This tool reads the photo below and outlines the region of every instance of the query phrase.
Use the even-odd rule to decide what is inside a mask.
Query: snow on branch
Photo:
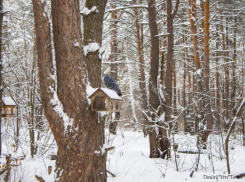
[[[96,90],[96,88],[91,87],[89,83],[86,87],[87,99],[88,104],[89,104],[90,106],[91,102],[89,98],[89,96],[93,94]]]
[[[148,6],[146,5],[145,5],[141,4],[143,5],[138,5],[128,6],[124,7],[126,6],[116,7],[118,8],[113,8],[106,10],[105,14],[106,13],[113,12],[120,10],[123,10],[137,8],[146,8],[147,10]]]
[[[89,9],[86,7],[83,8],[81,12],[82,15],[88,15],[93,12],[99,13],[97,12],[99,12],[96,6],[94,6],[90,9]]]
[[[196,72],[199,77],[203,76],[202,75],[202,69],[198,69]]]

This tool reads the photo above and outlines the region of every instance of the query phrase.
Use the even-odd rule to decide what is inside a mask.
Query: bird
[[[118,85],[113,78],[108,76],[107,74],[103,74],[105,84],[107,88],[115,91],[118,95],[118,96],[122,96],[121,90],[120,90]]]

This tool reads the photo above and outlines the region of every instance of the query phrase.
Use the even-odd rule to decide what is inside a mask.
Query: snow
[[[233,179],[234,175],[240,174],[245,172],[245,163],[244,156],[245,148],[236,146],[235,151],[231,155],[231,167],[232,173],[229,177],[226,170],[226,160],[221,160],[213,156],[213,162],[215,173],[212,172],[212,164],[209,158],[209,150],[204,151],[201,155],[199,167],[197,172],[195,171],[192,179],[190,176],[191,171],[196,160],[197,154],[192,154],[176,153],[179,157],[177,159],[179,172],[176,171],[174,156],[174,152],[172,150],[172,158],[169,160],[164,160],[159,158],[155,159],[149,158],[149,137],[144,138],[142,132],[122,131],[120,136],[111,136],[110,145],[115,146],[115,150],[108,152],[108,156],[107,169],[117,176],[115,178],[108,174],[108,182],[160,182],[169,181],[180,182],[193,181],[204,182],[221,180],[225,182],[230,181],[237,181]],[[196,137],[187,135],[175,135],[175,141],[179,146],[178,150],[189,150],[197,151],[196,144]],[[219,152],[215,146],[217,146],[218,137],[214,136],[212,139],[212,150],[213,155],[218,156]]]
[[[106,88],[97,88],[87,87],[87,90],[86,90],[88,97],[89,97],[95,93],[98,89],[102,90],[104,93],[112,99],[122,100],[123,99],[119,96],[118,96],[116,92],[110,89]]]
[[[16,104],[14,100],[10,97],[3,97],[2,100],[4,104],[4,105],[11,106],[16,106]]]
[[[159,117],[158,121],[163,123],[164,121],[165,123],[165,112],[163,112],[163,114]]]
[[[202,71],[202,69],[199,69],[196,71],[198,76],[201,77]]]
[[[75,47],[79,47],[80,45],[76,40],[74,44]]]
[[[174,140],[178,144],[177,157],[178,172],[176,168],[173,149],[171,152],[172,156],[170,160],[149,158],[149,138],[144,136],[142,132],[128,131],[124,129],[119,129],[118,135],[109,135],[109,131],[106,129],[106,142],[100,150],[95,150],[94,155],[104,154],[104,153],[108,147],[115,146],[115,149],[108,151],[107,156],[107,169],[117,176],[113,177],[108,173],[107,182],[163,182],[167,181],[182,182],[196,182],[213,182],[217,181],[228,182],[237,181],[232,177],[245,172],[245,147],[242,147],[239,140],[240,136],[238,135],[236,139],[231,135],[235,150],[230,150],[231,176],[227,175],[226,163],[222,146],[219,142],[221,141],[219,135],[211,135],[209,140],[208,149],[203,151],[200,157],[200,162],[198,170],[194,172],[193,178],[189,177],[197,158],[197,154],[192,154],[180,153],[180,151],[197,151],[196,142],[196,136],[184,135],[176,134]],[[50,154],[55,155],[56,150],[52,149],[53,150],[49,150],[41,155],[37,155],[32,159],[28,154],[25,159],[20,161],[21,165],[12,168],[10,181],[17,181],[26,182],[37,181],[35,175],[42,177],[47,182],[51,182],[55,181],[55,176],[54,172],[55,168],[55,160],[50,160]],[[11,156],[23,155],[22,151],[28,151],[29,146],[21,144],[16,154]],[[52,171],[49,176],[47,171],[49,165],[52,167]],[[210,146],[212,146],[212,159],[208,158],[211,150]],[[1,165],[5,163],[4,157],[0,159]],[[3,145],[3,152],[6,153],[6,145]],[[49,148],[48,144],[53,140],[51,136],[50,142],[44,143]],[[0,181],[3,181],[4,175],[0,175]],[[219,156],[224,156],[222,161]],[[245,180],[236,180],[240,182]],[[215,172],[213,174],[213,168]],[[172,136],[171,139],[173,141]]]
[[[96,6],[94,6],[90,9],[89,9],[86,7],[83,8],[81,12],[81,14],[88,15],[92,12],[98,12],[98,10]]]
[[[92,87],[89,85],[87,85],[86,87],[87,99],[88,102],[90,106],[91,103],[91,100],[89,98],[97,89]]]
[[[94,43],[89,43],[88,45],[84,46],[84,52],[85,56],[90,52],[95,52],[99,50],[99,56],[101,53],[100,47],[98,43],[92,42]]]
[[[110,89],[106,88],[100,88],[101,90],[111,98],[114,99],[121,100],[123,99],[119,96],[118,96],[116,92]]]
[[[196,21],[196,20],[194,16],[191,16],[191,18],[195,23]]]

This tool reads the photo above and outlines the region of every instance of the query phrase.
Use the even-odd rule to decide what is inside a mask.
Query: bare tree
[[[172,103],[172,90],[173,92],[172,86],[173,72],[174,52],[174,38],[173,29],[174,31],[173,22],[175,16],[176,16],[178,9],[179,4],[179,0],[176,3],[175,9],[173,12],[172,4],[172,0],[168,0],[167,3],[167,30],[168,34],[167,39],[168,37],[167,60],[167,65],[166,70],[167,68],[165,81],[166,87],[166,98],[165,117],[165,122],[168,125],[164,124],[166,125],[160,129],[161,135],[161,149],[163,153],[162,155],[163,159],[167,153],[169,158],[170,156],[170,148],[169,133],[170,132],[165,129],[166,128],[170,127],[168,126],[171,120],[172,110],[173,112]]]
[[[158,99],[157,81],[159,62],[159,44],[158,29],[156,19],[156,4],[155,0],[148,0],[149,25],[150,29],[151,40],[150,67],[149,89],[149,111],[153,111],[151,116],[152,124],[154,125],[156,121],[157,115],[156,111],[157,111],[160,104],[159,97]],[[151,127],[149,130],[150,151],[150,158],[158,158],[160,155],[157,145],[158,145],[157,136],[158,135],[155,129],[155,127]]]
[[[139,79],[139,84],[141,95],[141,109],[142,109],[144,113],[147,109],[148,102],[147,98],[147,94],[145,76],[145,62],[144,58],[143,41],[143,32],[142,34],[143,25],[140,25],[139,22],[142,15],[139,15],[139,12],[137,8],[134,9],[134,13],[136,20],[135,19],[136,33],[136,39],[138,55],[139,65],[140,74]],[[145,126],[147,123],[147,119],[143,113],[142,112],[141,119],[141,120],[144,125],[143,131],[145,136],[148,134],[147,130]],[[136,0],[134,0],[134,3],[136,3]]]
[[[111,43],[110,41],[111,47],[111,52],[110,59],[112,63],[110,67],[110,76],[114,78],[117,82],[118,78],[118,73],[117,75],[118,70],[118,66],[117,62],[118,58],[118,42],[117,37],[118,19],[117,10],[111,12]],[[117,112],[116,111],[114,120],[110,122],[109,127],[109,129],[110,133],[115,134],[116,134],[117,125],[118,121],[120,118],[120,112]],[[113,1],[111,3],[111,8],[115,9],[116,7],[115,3],[117,2]]]
[[[211,110],[210,92],[209,88],[210,88],[209,82],[210,74],[209,61],[210,63],[209,52],[209,23],[210,9],[209,0],[205,0],[204,5],[204,94],[205,94],[204,98],[204,102],[206,114],[206,122],[207,128],[201,133],[202,141],[202,142],[206,143],[209,135],[211,133],[213,126],[213,116]]]

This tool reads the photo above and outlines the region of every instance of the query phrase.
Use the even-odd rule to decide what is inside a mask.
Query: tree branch
[[[45,180],[43,178],[36,175],[35,174],[35,178],[40,182],[45,182]]]
[[[174,19],[178,11],[179,5],[180,0],[177,0],[175,7],[175,9],[173,13],[173,17]]]

